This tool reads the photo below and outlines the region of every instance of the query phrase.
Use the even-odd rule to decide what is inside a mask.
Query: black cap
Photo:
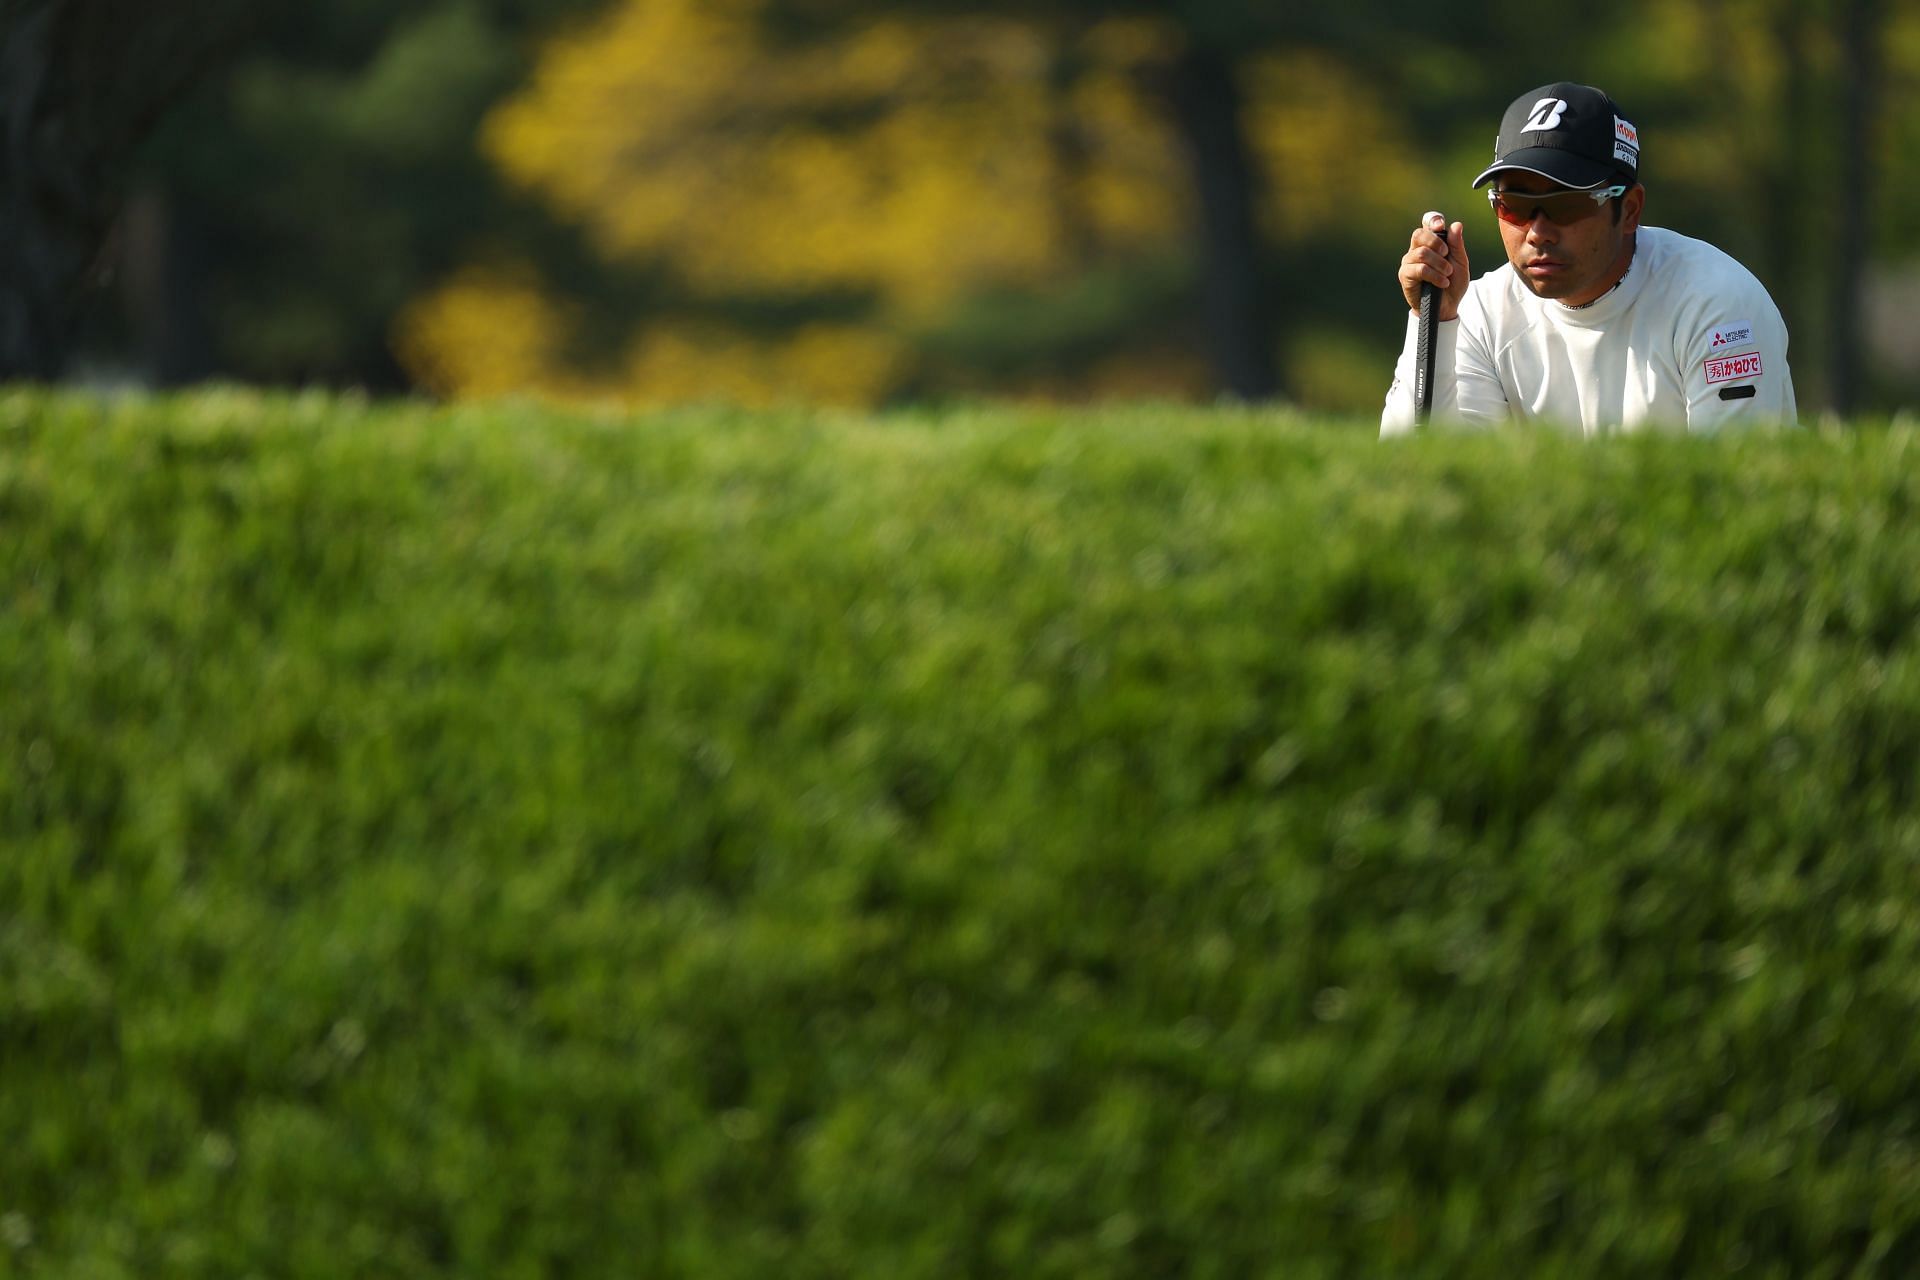
[[[1616,181],[1637,182],[1640,136],[1611,97],[1595,87],[1558,81],[1524,93],[1505,111],[1496,141],[1494,163],[1474,180],[1473,188],[1480,187],[1502,170],[1516,169],[1534,173],[1573,189],[1593,189]]]

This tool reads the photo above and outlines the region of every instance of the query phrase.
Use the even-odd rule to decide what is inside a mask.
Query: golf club
[[[1435,352],[1439,314],[1439,290],[1432,284],[1423,282],[1420,289],[1419,324],[1417,339],[1415,385],[1416,427],[1426,427],[1431,414]],[[1440,211],[1430,211],[1422,217],[1422,225],[1442,236],[1442,254],[1446,253],[1447,222]]]

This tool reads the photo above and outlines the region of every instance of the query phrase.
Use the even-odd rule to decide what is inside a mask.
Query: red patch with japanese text
[[[1754,352],[1740,355],[1710,358],[1705,362],[1706,380],[1709,385],[1757,377],[1764,371],[1760,353]]]

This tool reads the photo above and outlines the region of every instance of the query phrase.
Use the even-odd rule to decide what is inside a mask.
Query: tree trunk
[[[195,79],[235,47],[244,30],[249,6],[241,0],[199,0],[195,3],[153,4],[145,0],[0,0],[0,378],[55,379],[64,368],[79,297],[106,240],[134,150]]]
[[[1803,249],[1809,223],[1806,195],[1812,166],[1809,120],[1814,110],[1808,50],[1810,39],[1804,12],[1797,0],[1786,0],[1773,13],[1773,38],[1782,66],[1780,98],[1773,111],[1774,121],[1764,194],[1756,201],[1765,222],[1766,252],[1776,300],[1792,334],[1797,329],[1810,334],[1815,306],[1809,305],[1804,277],[1807,266]],[[1792,353],[1808,376],[1818,372],[1810,344]],[[1803,400],[1811,386],[1810,379],[1797,388]]]
[[[1097,259],[1098,247],[1093,218],[1086,203],[1085,183],[1091,162],[1085,133],[1072,99],[1083,71],[1083,54],[1076,44],[1083,33],[1078,26],[1064,25],[1048,30],[1053,43],[1047,77],[1048,132],[1047,143],[1051,171],[1049,186],[1053,197],[1054,234],[1061,256],[1075,274],[1085,269]]]
[[[1225,392],[1248,401],[1273,397],[1279,392],[1271,317],[1260,288],[1258,239],[1255,223],[1257,180],[1242,122],[1242,103],[1232,58],[1214,49],[1194,45],[1184,52],[1173,69],[1172,94],[1174,112],[1186,145],[1194,176],[1201,258],[1203,315],[1220,385]]]
[[[216,372],[213,338],[202,303],[211,246],[193,207],[154,187],[136,192],[127,202],[118,237],[120,265],[118,273],[125,313],[133,335],[141,375],[153,386],[176,387],[204,380]]]
[[[1873,248],[1872,154],[1880,71],[1881,11],[1879,0],[1843,0],[1842,135],[1838,141],[1841,169],[1837,190],[1839,235],[1832,237],[1834,256],[1829,305],[1830,363],[1830,399],[1832,411],[1844,418],[1856,412],[1861,398],[1863,369],[1860,317],[1865,266]]]
[[[53,37],[59,6],[49,3],[22,14],[9,10],[0,45],[0,379],[26,377],[47,380],[57,375],[63,362],[67,298],[89,264],[90,246],[99,242],[103,229],[81,195],[85,184],[63,167],[68,161],[45,125],[54,60]]]

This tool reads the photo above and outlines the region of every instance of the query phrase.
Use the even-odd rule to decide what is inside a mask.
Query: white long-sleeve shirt
[[[1485,427],[1516,421],[1554,426],[1591,436],[1660,427],[1703,433],[1760,424],[1796,424],[1797,412],[1787,358],[1788,334],[1778,310],[1760,282],[1736,260],[1710,244],[1659,228],[1642,227],[1628,274],[1614,290],[1588,306],[1576,308],[1534,296],[1508,263],[1470,283],[1457,320],[1437,325],[1432,420],[1438,425]],[[1418,314],[1410,312],[1406,338],[1382,417],[1381,434],[1388,437],[1413,431]]]

